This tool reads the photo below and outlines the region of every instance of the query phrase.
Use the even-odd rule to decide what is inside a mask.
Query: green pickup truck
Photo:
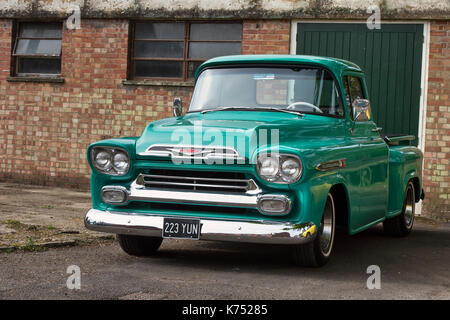
[[[412,229],[416,204],[424,195],[422,188],[422,152],[412,144],[414,136],[384,135],[373,121],[363,71],[354,63],[334,58],[288,55],[240,55],[214,58],[203,63],[196,72],[194,92],[188,110],[183,115],[181,99],[175,97],[173,107],[174,117],[149,123],[141,136],[112,139],[95,142],[87,150],[88,161],[92,169],[91,186],[93,206],[84,218],[87,229],[117,234],[122,250],[133,255],[150,255],[156,252],[164,239],[183,239],[229,241],[286,245],[292,248],[293,262],[303,266],[322,266],[329,260],[334,244],[336,226],[343,227],[352,235],[381,222],[387,235],[406,236]]]

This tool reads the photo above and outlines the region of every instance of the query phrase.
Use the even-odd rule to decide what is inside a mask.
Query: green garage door
[[[375,122],[382,128],[385,134],[410,134],[418,136],[419,118],[421,71],[423,36],[423,24],[382,24],[379,30],[369,30],[365,23],[358,24],[312,23],[298,23],[297,28],[297,54],[315,55],[342,58],[356,63],[364,70]]]

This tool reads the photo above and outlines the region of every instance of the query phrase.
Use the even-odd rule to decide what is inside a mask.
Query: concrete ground
[[[353,237],[339,231],[336,238],[334,254],[329,264],[320,269],[300,268],[292,265],[289,256],[289,248],[281,246],[209,242],[186,240],[165,240],[156,256],[146,258],[129,256],[122,251],[116,242],[109,239],[98,238],[100,234],[87,232],[83,226],[83,216],[90,204],[89,193],[59,189],[13,185],[1,183],[0,190],[1,247],[14,247],[11,237],[18,243],[25,240],[25,246],[16,245],[16,250],[4,250],[0,255],[0,299],[252,299],[450,299],[450,274],[447,269],[450,264],[450,224],[417,219],[412,234],[406,238],[385,237],[379,225]],[[366,284],[369,276],[366,269],[371,265],[378,265],[381,271],[381,289],[368,289]],[[68,289],[66,283],[69,276],[66,269],[72,265],[79,266],[81,273],[81,289]],[[55,248],[40,248],[37,244],[51,241],[63,243],[73,239],[75,246]],[[35,246],[30,246],[29,237],[33,237]]]
[[[83,219],[86,212],[91,206],[90,192],[60,188],[56,188],[0,182],[0,251],[13,251],[17,249],[36,250],[49,246],[60,246],[73,245],[79,243],[87,243],[110,236],[85,229]]]

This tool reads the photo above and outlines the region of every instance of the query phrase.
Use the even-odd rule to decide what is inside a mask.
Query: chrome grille
[[[148,174],[141,174],[136,181],[138,185],[143,185],[147,188],[168,189],[172,189],[196,191],[228,192],[235,193],[243,193],[258,189],[252,179],[246,179],[244,174],[240,173],[232,172],[195,171],[158,169],[151,169]]]

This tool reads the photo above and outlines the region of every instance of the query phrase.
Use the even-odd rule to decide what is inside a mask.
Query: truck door
[[[388,200],[388,156],[389,152],[388,147],[381,137],[375,124],[372,120],[372,116],[369,108],[366,112],[355,119],[356,115],[352,115],[352,103],[357,99],[367,99],[367,97],[362,78],[355,76],[345,76],[343,80],[344,84],[347,101],[351,114],[352,123],[351,138],[355,144],[359,144],[359,170],[360,178],[358,191],[359,205],[358,216],[352,216],[350,228],[354,231],[376,221],[384,218],[386,213]]]

